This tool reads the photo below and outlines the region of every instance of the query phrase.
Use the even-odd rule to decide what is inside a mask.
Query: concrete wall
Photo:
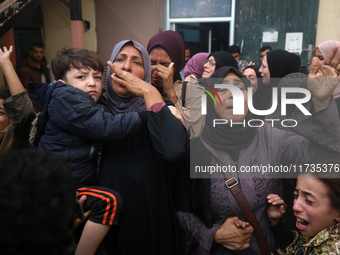
[[[113,48],[120,40],[131,39],[137,41],[146,47],[149,40],[153,35],[164,30],[164,0],[127,0],[123,1],[113,0],[96,0],[97,35],[98,41],[98,54],[105,63],[109,59]]]
[[[83,19],[90,21],[90,30],[84,33],[84,44],[86,48],[96,51],[105,63],[109,59],[112,49],[117,42],[127,39],[132,39],[137,41],[146,46],[150,37],[159,32],[164,30],[164,0],[127,0],[123,1],[115,0],[82,0],[82,5]],[[42,0],[42,6],[47,60],[50,62],[56,51],[64,47],[71,46],[70,11],[60,0]],[[320,0],[319,7],[318,20],[316,28],[317,32],[316,37],[316,45],[324,41],[332,39],[336,40],[340,40],[340,31],[337,24],[340,24],[340,0]]]
[[[340,41],[340,31],[339,27],[340,21],[340,0],[319,0],[319,7],[318,20],[316,30],[317,30],[316,39],[316,45],[328,40],[336,40]]]
[[[45,41],[45,45],[46,47],[45,52],[48,63],[50,63],[56,52],[58,50],[63,48],[72,46],[71,34],[70,17],[70,9],[59,0],[42,0],[42,8],[44,25]],[[84,48],[91,49],[89,50],[97,51],[97,44],[95,18],[95,0],[82,0],[82,19],[90,21],[90,30],[84,33]]]

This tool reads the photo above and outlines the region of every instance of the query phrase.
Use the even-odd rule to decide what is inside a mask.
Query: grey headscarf
[[[138,112],[145,111],[145,103],[144,99],[136,96],[133,96],[129,98],[122,98],[117,95],[114,91],[112,87],[111,78],[111,70],[109,66],[107,68],[107,72],[106,79],[107,77],[106,86],[110,111],[115,114],[131,112]],[[111,62],[114,62],[115,58],[123,47],[127,43],[131,42],[135,48],[139,50],[141,53],[144,65],[144,70],[145,74],[144,77],[144,81],[150,83],[151,77],[151,62],[147,50],[139,43],[135,41],[131,40],[124,40],[118,43],[117,43],[112,52],[110,59]]]

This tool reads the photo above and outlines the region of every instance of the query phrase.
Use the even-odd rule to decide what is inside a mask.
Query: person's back
[[[76,210],[76,202],[75,198],[76,194],[72,177],[68,168],[64,160],[50,153],[33,149],[27,149],[3,154],[0,158],[0,205],[1,209],[0,226],[0,240],[1,254],[6,255],[43,255],[47,254],[52,255],[63,255],[70,254],[74,247],[73,238],[73,227]]]

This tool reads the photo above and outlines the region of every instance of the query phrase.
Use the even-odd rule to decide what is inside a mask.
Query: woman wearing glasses
[[[209,55],[204,66],[204,71],[202,77],[203,78],[209,78],[215,71],[221,67],[226,66],[230,66],[235,68],[238,69],[238,64],[236,60],[231,54],[224,51],[218,51]]]
[[[190,117],[189,127],[190,133],[190,138],[198,137],[201,133],[205,124],[205,115],[201,115],[201,98],[204,93],[204,85],[200,86],[200,79],[188,82],[187,88],[190,88],[190,93],[186,104],[187,109],[190,109],[190,114],[187,115]],[[230,66],[238,69],[238,64],[235,58],[231,54],[224,51],[218,51],[209,55],[206,60],[204,66],[204,70],[202,76],[203,80],[208,78],[219,68],[225,66]]]

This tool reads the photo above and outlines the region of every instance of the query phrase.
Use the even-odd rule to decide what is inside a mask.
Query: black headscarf
[[[212,53],[209,55],[207,59],[209,59],[211,55],[212,56],[213,56],[216,62],[216,64],[215,71],[220,68],[224,66],[228,66],[233,67],[236,69],[238,69],[238,64],[236,60],[230,53],[223,51],[218,51],[213,53]]]
[[[220,118],[217,114],[214,108],[214,102],[208,95],[207,106],[207,112],[205,126],[201,136],[203,140],[215,149],[224,150],[232,157],[231,153],[236,152],[237,156],[240,150],[248,146],[253,140],[256,134],[256,128],[243,127],[242,125],[235,127],[236,126],[231,127],[227,125],[218,125],[214,128],[212,125],[212,118]],[[188,185],[191,189],[190,198],[190,202],[191,210],[196,213],[201,220],[208,228],[212,228],[214,222],[210,199],[210,179],[206,178],[193,178]],[[213,156],[207,150],[198,137],[195,137],[190,142],[190,154],[192,155],[191,162],[195,162],[196,165],[209,165]],[[217,69],[215,72],[207,81],[209,85],[214,87],[214,84],[221,84],[223,79],[229,72],[233,72],[240,77],[244,82],[247,88],[251,86],[249,80],[242,75],[237,68],[228,66]],[[245,118],[247,121],[251,116],[249,111]],[[193,167],[194,163],[190,166]],[[195,171],[192,168],[191,171]]]
[[[209,95],[207,98],[207,112],[205,126],[201,135],[204,140],[210,145],[215,148],[223,150],[239,150],[247,146],[251,143],[255,136],[256,129],[247,125],[233,125],[232,128],[229,124],[223,125],[217,125],[213,128],[213,120],[222,118],[216,113],[214,106],[214,102]],[[223,79],[229,72],[233,72],[242,79],[246,87],[246,88],[250,87],[250,83],[248,79],[241,74],[237,68],[232,67],[228,66],[224,66],[216,70],[213,74],[208,81],[210,86],[214,86],[216,84],[221,84]],[[246,122],[251,118],[251,114],[249,110],[245,117]],[[214,94],[213,92],[210,93]]]
[[[247,66],[244,70],[248,69],[250,68],[254,70],[256,74],[257,80],[258,85],[257,90],[253,96],[253,105],[255,109],[260,110],[264,110],[266,106],[267,96],[268,98],[271,93],[271,87],[263,83],[261,75],[260,71],[259,73],[260,66],[254,65],[249,65],[251,66]]]
[[[270,78],[281,78],[287,75],[288,74],[295,72],[299,72],[300,68],[301,61],[299,57],[295,54],[281,49],[278,49],[267,52],[267,58],[268,66],[270,74]]]
[[[299,72],[300,68],[301,61],[299,57],[295,54],[281,49],[276,49],[266,53],[269,72],[270,72],[270,84],[266,85],[270,88],[263,91],[264,96],[263,101],[263,109],[269,109],[272,103],[272,87],[277,87],[281,79],[285,76],[292,73]]]
[[[244,68],[243,73],[246,69],[250,68],[254,70],[256,74],[256,75],[257,78],[261,78],[261,73],[259,72],[260,66],[256,65],[248,65],[248,66]]]

